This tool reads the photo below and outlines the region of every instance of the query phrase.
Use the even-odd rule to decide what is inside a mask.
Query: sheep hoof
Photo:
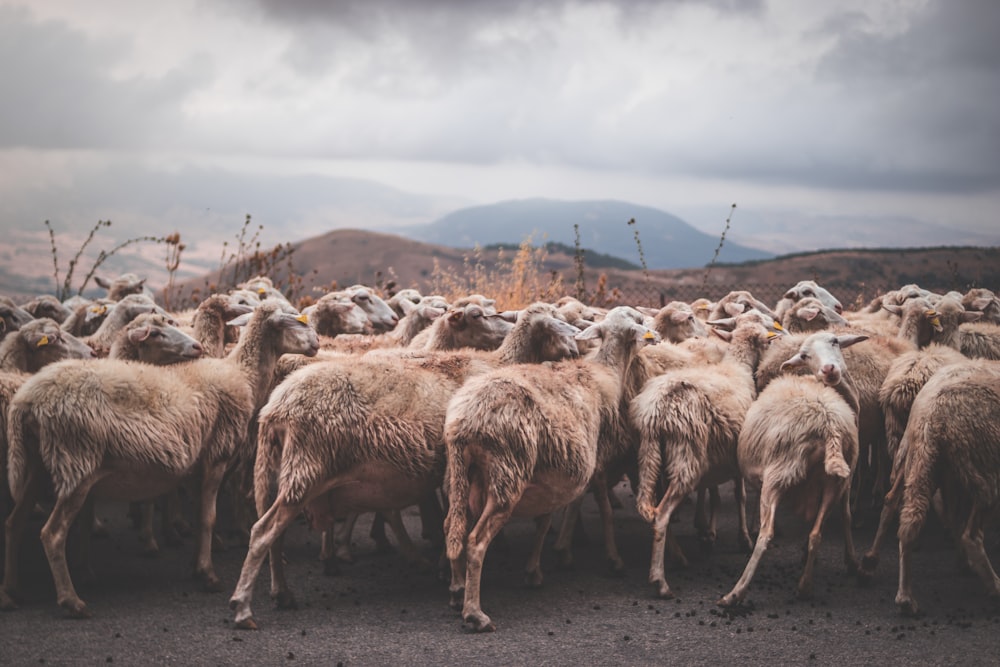
[[[481,611],[477,611],[466,615],[463,620],[470,625],[472,630],[478,633],[493,632],[497,629],[489,617]]]
[[[456,611],[462,611],[464,604],[464,587],[456,590],[450,590],[449,593],[450,596],[449,603],[450,608]]]
[[[668,584],[664,581],[652,582],[656,588],[656,594],[658,598],[666,600],[672,599],[675,597]]]
[[[864,555],[861,561],[861,565],[858,574],[859,578],[865,578],[870,581],[879,562],[879,555],[870,553]]]
[[[234,626],[239,629],[248,630],[257,630],[258,626],[255,621],[252,617],[248,617],[248,618],[236,621]]]
[[[196,572],[195,577],[201,581],[203,591],[213,593],[222,591],[223,587],[222,583],[218,576],[211,572]]]
[[[67,612],[67,617],[75,619],[87,619],[92,617],[92,614],[85,604],[82,600],[62,602],[61,605]]]
[[[739,605],[740,601],[736,595],[732,593],[730,593],[720,598],[717,602],[717,606],[725,608],[731,608],[735,607]]]
[[[616,577],[624,577],[626,573],[625,562],[620,558],[608,558],[608,570],[610,575]]]
[[[524,581],[525,587],[537,589],[541,587],[543,582],[543,576],[541,570],[537,570],[533,571],[525,571]]]
[[[297,603],[293,594],[289,591],[285,590],[280,592],[274,597],[275,601],[275,605],[277,609],[297,609]]]
[[[896,604],[902,614],[906,616],[916,616],[919,610],[919,608],[915,600],[908,596],[900,594],[896,598]]]
[[[0,610],[5,611],[11,611],[16,610],[18,606],[12,597],[4,590],[0,589]]]
[[[813,591],[811,587],[812,586],[806,587],[801,586],[797,588],[796,596],[797,594],[797,599],[805,601],[806,600],[811,600],[813,597]]]

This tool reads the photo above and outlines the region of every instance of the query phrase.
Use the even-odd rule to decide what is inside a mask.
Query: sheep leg
[[[214,570],[212,560],[212,539],[216,518],[216,505],[217,495],[228,463],[224,461],[212,464],[206,463],[203,467],[200,504],[200,522],[197,549],[197,557],[195,569],[195,577],[201,580],[204,588],[207,592],[217,592],[223,589],[222,584]]]
[[[653,520],[653,539],[651,560],[648,580],[657,590],[657,594],[660,598],[669,599],[674,597],[665,577],[664,554],[670,528],[671,515],[687,495],[687,489],[681,489],[678,484],[671,484],[656,508]]]
[[[819,549],[822,539],[822,527],[829,509],[837,499],[840,487],[828,480],[824,487],[820,505],[812,528],[808,537],[806,560],[803,572],[798,583],[797,594],[800,599],[807,599],[812,596],[814,572]],[[848,497],[847,506],[847,514],[850,515],[849,487],[843,491]]]
[[[0,591],[0,609],[8,610],[16,608],[14,600],[17,590],[19,576],[18,559],[27,522],[36,504],[41,488],[41,479],[37,465],[28,465],[25,470],[25,478],[22,485],[23,491],[21,497],[15,501],[13,509],[5,521],[5,555],[3,587]]]
[[[862,583],[870,582],[879,561],[879,552],[891,521],[898,513],[902,495],[903,475],[896,473],[891,487],[885,496],[880,515],[879,523],[871,546],[863,556],[858,571],[858,580]]]
[[[436,491],[431,491],[420,501],[419,506],[421,521],[421,537],[429,541],[436,546],[444,544],[444,534],[442,529],[444,517],[444,512],[438,499]]]
[[[853,537],[853,527],[850,502],[848,490],[846,488],[841,496],[844,534],[844,543],[845,547],[844,558],[845,566],[849,575],[853,575],[858,573],[860,567],[855,548]]]
[[[285,560],[283,556],[283,549],[286,531],[282,530],[275,537],[269,549],[269,565],[271,578],[270,597],[274,600],[278,609],[294,609],[298,607],[287,581],[285,574]]]
[[[41,530],[40,538],[48,560],[56,591],[58,604],[69,612],[70,616],[76,618],[87,618],[91,616],[86,604],[77,596],[69,571],[66,556],[66,541],[73,521],[80,511],[93,485],[109,473],[99,472],[84,480],[68,495],[58,498],[47,521]]]
[[[625,566],[617,548],[614,530],[613,513],[608,484],[601,473],[593,485],[594,495],[596,499],[602,522],[602,526],[604,534],[605,554],[613,574],[623,574]]]
[[[525,584],[530,587],[537,588],[541,586],[543,581],[543,576],[541,568],[541,554],[543,549],[545,537],[552,523],[552,514],[544,514],[535,518],[536,528],[535,537],[532,550],[527,563],[525,573]]]
[[[489,617],[482,611],[480,601],[480,588],[483,562],[490,542],[508,521],[512,512],[513,503],[508,508],[498,509],[494,498],[490,497],[478,521],[468,537],[466,549],[466,581],[464,602],[462,614],[465,622],[469,623],[476,632],[495,631],[495,626]]]
[[[230,608],[236,612],[235,617],[236,627],[243,629],[258,629],[253,617],[251,606],[253,586],[265,557],[271,552],[272,563],[281,559],[280,554],[276,554],[271,549],[280,534],[284,532],[302,510],[304,503],[287,504],[280,496],[252,527],[248,551],[235,589],[230,601]]]
[[[584,497],[581,495],[566,506],[562,519],[559,532],[554,547],[557,563],[560,568],[569,569],[573,567],[572,541]]]
[[[697,492],[697,498],[695,518],[695,526],[699,534],[699,538],[704,551],[710,551],[714,544],[717,536],[717,513],[720,502],[720,497],[717,485],[699,488]],[[709,500],[707,514],[706,516],[705,498],[706,492]]]
[[[737,508],[738,531],[737,538],[737,542],[740,549],[746,553],[750,553],[753,548],[753,543],[749,535],[746,507],[746,488],[744,479],[738,476],[734,481],[734,496]]]
[[[774,533],[774,523],[775,515],[780,496],[779,491],[769,480],[765,480],[762,486],[760,498],[760,528],[754,549],[743,573],[731,591],[717,602],[718,606],[731,607],[738,605],[744,599],[750,583]]]
[[[903,497],[899,517],[899,525],[897,531],[899,550],[899,582],[895,602],[902,614],[915,615],[919,608],[912,593],[911,562],[911,555],[924,524],[934,489],[931,466],[921,461],[908,462],[905,469],[900,471],[900,477],[903,477]]]
[[[974,504],[970,512],[968,520],[960,541],[970,566],[982,580],[990,597],[1000,597],[1000,580],[992,566],[984,548],[982,524],[983,524],[982,513],[978,504]]]
[[[377,553],[387,553],[392,551],[392,547],[386,535],[385,526],[387,521],[385,516],[380,512],[376,512],[371,525],[369,533],[369,537],[375,542]]]
[[[148,500],[139,503],[141,516],[140,523],[140,529],[138,538],[141,544],[141,555],[150,557],[155,556],[159,553],[159,547],[155,537],[154,530],[155,500]]]
[[[431,567],[431,563],[425,558],[422,555],[412,541],[408,534],[402,520],[400,510],[392,510],[378,513],[384,517],[385,521],[390,527],[396,537],[399,551],[406,561],[424,571],[429,571]]]
[[[339,572],[339,568],[336,568],[336,561],[351,563],[355,562],[351,547],[351,538],[355,525],[360,514],[355,512],[347,515],[343,521],[336,522],[331,530],[325,531],[324,536],[328,535],[322,543],[320,559],[327,563],[331,563],[335,571]]]

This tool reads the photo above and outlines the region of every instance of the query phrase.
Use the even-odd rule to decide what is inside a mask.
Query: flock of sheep
[[[75,523],[80,538],[73,568],[87,569],[95,497],[133,502],[147,551],[158,550],[152,500],[164,495],[163,539],[176,539],[178,485],[185,484],[198,498],[195,573],[208,591],[223,589],[211,560],[219,490],[232,494],[234,515],[250,530],[246,559],[230,601],[238,628],[257,628],[251,607],[254,584],[265,559],[270,567],[270,592],[280,608],[296,605],[284,571],[283,535],[300,515],[323,534],[322,557],[330,571],[350,555],[351,532],[359,513],[377,512],[373,535],[382,541],[388,524],[405,559],[423,560],[403,526],[400,510],[419,505],[424,536],[442,548],[441,565],[450,566],[450,602],[472,629],[486,632],[496,627],[481,605],[481,571],[490,544],[512,517],[533,517],[537,529],[525,574],[530,585],[542,584],[541,554],[555,514],[563,509],[554,550],[568,564],[581,501],[590,491],[600,511],[609,566],[622,569],[613,526],[614,486],[626,476],[635,490],[638,513],[653,526],[649,579],[658,597],[671,598],[664,558],[687,562],[670,526],[679,504],[696,493],[695,525],[704,544],[715,542],[719,485],[734,482],[739,542],[750,554],[744,573],[718,605],[740,605],[774,533],[778,503],[789,503],[811,524],[798,594],[809,596],[824,520],[832,509],[843,513],[846,567],[862,579],[873,577],[881,541],[898,518],[900,578],[896,603],[904,613],[917,613],[908,563],[921,527],[933,505],[991,596],[1000,596],[1000,584],[983,547],[983,527],[1000,500],[1000,302],[988,289],[935,295],[912,284],[882,295],[861,311],[845,313],[839,301],[813,281],[799,282],[773,307],[739,290],[715,302],[671,303],[661,309],[590,307],[572,298],[499,313],[492,299],[474,294],[454,302],[404,289],[386,301],[364,285],[329,293],[299,313],[265,276],[206,299],[192,312],[166,313],[143,290],[143,281],[128,273],[107,285],[108,297],[94,301],[42,297],[21,305],[0,297],[0,459],[9,488],[0,488],[0,510],[6,518],[1,609],[16,609],[20,553],[31,513],[41,504],[49,514],[40,534],[60,604],[73,617],[91,614],[73,587],[66,540]],[[851,535],[851,514],[859,502],[883,507],[875,542],[859,561]],[[747,483],[760,488],[759,534],[751,541],[745,505]]]

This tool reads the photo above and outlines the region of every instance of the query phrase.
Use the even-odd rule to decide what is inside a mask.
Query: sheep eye
[[[803,295],[809,297],[813,296],[813,294],[812,290],[808,289],[803,291]]]
[[[362,302],[370,300],[368,299],[370,298],[366,295],[358,295],[354,298],[358,301],[362,301]]]

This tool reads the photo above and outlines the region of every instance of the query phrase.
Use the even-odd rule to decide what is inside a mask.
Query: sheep
[[[341,334],[371,334],[375,329],[365,310],[347,295],[342,293],[329,293],[320,298],[316,303],[304,309],[303,313],[308,317],[310,323],[320,335],[328,339],[333,338]]]
[[[362,353],[377,349],[407,347],[420,332],[428,328],[440,317],[445,314],[449,306],[441,297],[431,296],[424,298],[418,305],[406,300],[400,301],[400,308],[405,312],[393,331],[380,334],[370,335],[361,333],[340,335],[325,342],[324,349],[353,353]]]
[[[947,513],[956,519],[954,525],[963,527],[959,542],[969,565],[983,581],[989,595],[994,598],[1000,597],[1000,582],[983,547],[983,520],[1000,504],[1000,422],[995,418],[1000,412],[1000,363],[974,361],[944,367],[929,380],[914,400],[900,449],[908,452],[896,482],[902,491],[902,507],[899,520],[899,584],[895,602],[902,614],[915,615],[919,609],[912,590],[911,554],[924,522],[935,489],[940,492]]]
[[[837,326],[842,327],[849,327],[849,322],[834,308],[815,297],[803,297],[802,299],[784,306],[781,311],[781,323],[784,329],[791,333],[814,332]]]
[[[607,482],[596,480],[603,457],[602,444],[613,439],[623,420],[621,401],[639,344],[659,338],[657,334],[642,324],[642,314],[629,307],[612,308],[605,319],[577,335],[578,339],[601,338],[602,344],[592,358],[540,366],[513,365],[469,380],[450,400],[445,425],[447,457],[446,485],[450,505],[445,524],[448,557],[452,565],[451,604],[477,632],[492,631],[496,627],[480,606],[480,583],[483,560],[490,542],[513,515],[535,517],[537,533],[527,570],[528,582],[536,586],[542,583],[540,560],[543,538],[551,522],[551,513],[575,500],[590,485],[598,495]],[[606,493],[598,499],[603,514],[611,515]],[[470,520],[474,522],[471,532],[466,529]]]
[[[434,323],[413,339],[407,349],[411,351],[427,352],[456,349],[466,347],[483,350],[496,349],[515,326],[509,320],[510,314],[498,313],[491,308],[471,303],[466,305],[453,305],[444,316],[437,318]]]
[[[986,359],[995,361],[1000,360],[1000,326],[991,322],[979,322],[973,321],[961,325],[959,331],[961,353],[970,358]],[[980,317],[983,313],[977,313]]]
[[[752,309],[757,310],[769,317],[774,321],[780,321],[773,311],[765,304],[757,299],[748,291],[741,290],[730,292],[714,304],[709,316],[709,321],[735,316]]]
[[[0,371],[9,372],[35,373],[44,366],[54,361],[69,358],[90,358],[96,356],[94,350],[82,341],[62,330],[57,322],[49,318],[41,318],[28,323],[6,337],[0,344]]]
[[[657,331],[663,340],[673,343],[681,343],[692,338],[706,338],[709,334],[708,329],[702,320],[696,317],[694,310],[686,303],[678,301],[669,303],[654,314],[653,328]]]
[[[109,280],[100,276],[95,276],[95,281],[99,286],[108,290],[107,298],[113,301],[119,301],[129,295],[135,295],[144,293],[146,278],[141,278],[133,273],[125,273],[112,280]]]
[[[34,317],[8,297],[4,296],[0,296],[0,337],[4,337],[31,321]]]
[[[639,484],[636,503],[640,514],[653,525],[654,533],[649,579],[662,599],[674,597],[664,575],[663,555],[671,515],[685,497],[697,489],[734,479],[738,511],[740,545],[750,551],[750,539],[747,531],[743,486],[736,455],[737,440],[746,412],[756,395],[753,373],[763,351],[776,333],[767,330],[754,316],[742,315],[723,360],[712,366],[698,366],[670,372],[650,380],[631,402],[630,417],[639,434]],[[711,530],[706,526],[702,533],[703,542],[714,541],[714,515]],[[668,486],[659,500],[654,496],[661,482]]]
[[[486,353],[471,351],[441,353],[415,359],[378,355],[314,364],[289,376],[274,392],[261,412],[255,473],[255,496],[260,518],[252,529],[249,549],[231,602],[238,628],[256,629],[250,605],[254,583],[264,558],[270,549],[271,592],[281,608],[294,606],[294,599],[285,580],[281,555],[282,535],[291,521],[305,508],[314,525],[328,525],[331,519],[353,511],[394,510],[389,516],[401,547],[412,556],[415,551],[394,511],[416,503],[441,484],[444,471],[443,431],[448,400],[468,377],[502,365],[538,362],[575,354],[575,328],[556,318],[554,307],[539,302],[523,311],[514,330],[496,352]],[[277,489],[270,489],[277,474]]]
[[[919,350],[901,355],[893,363],[879,393],[879,400],[884,412],[887,450],[892,465],[888,491],[885,496],[878,526],[872,545],[862,557],[858,580],[864,582],[870,581],[878,564],[880,547],[892,519],[897,515],[902,491],[896,482],[908,453],[899,449],[915,398],[931,378],[945,366],[964,363],[967,359],[958,349],[960,342],[958,332],[962,322],[979,317],[982,313],[968,313],[954,298],[942,298],[933,309],[925,297],[909,300],[903,307],[887,306],[902,318],[900,336],[907,335],[920,346]]]
[[[835,298],[830,292],[812,280],[804,280],[799,282],[793,287],[786,291],[782,298],[776,305],[774,311],[778,320],[783,320],[784,315],[787,310],[803,299],[810,298],[816,299],[824,306],[833,310],[838,314],[842,314],[844,309],[840,301]]]
[[[753,552],[742,575],[731,591],[719,600],[719,606],[730,607],[742,602],[758,565],[774,533],[775,512],[781,499],[787,496],[813,525],[808,540],[805,566],[797,587],[799,598],[811,595],[814,568],[821,538],[822,525],[829,509],[839,500],[842,506],[845,546],[845,562],[852,573],[858,569],[851,532],[850,479],[858,457],[858,398],[840,350],[868,339],[866,335],[820,332],[809,335],[796,354],[785,362],[787,367],[809,366],[815,377],[789,376],[776,379],[763,390],[748,411],[738,439],[738,460],[744,480],[760,483],[760,529]]]
[[[86,337],[94,334],[108,316],[111,308],[116,303],[103,297],[94,301],[86,301],[69,306],[72,312],[61,325],[64,330],[78,337]]]
[[[1000,300],[993,291],[982,288],[972,288],[966,294],[962,296],[961,301],[967,311],[976,311],[984,313],[982,321],[1000,325]]]
[[[403,318],[406,314],[403,305],[403,301],[408,302],[413,305],[419,304],[424,297],[418,290],[411,288],[405,288],[392,295],[386,302],[389,307],[396,313],[398,317]]]
[[[139,314],[119,332],[109,351],[109,358],[113,359],[142,362],[151,365],[164,366],[200,358],[204,355],[205,349],[200,342],[172,324],[172,320],[157,313]]]
[[[40,535],[56,585],[58,603],[73,617],[88,617],[88,607],[77,595],[66,567],[65,539],[70,524],[89,494],[135,500],[157,497],[199,466],[202,473],[201,512],[195,573],[209,591],[221,589],[211,558],[211,536],[215,519],[215,495],[228,464],[243,446],[249,420],[264,399],[278,355],[285,353],[315,354],[319,348],[315,331],[301,318],[283,312],[278,304],[266,304],[232,323],[247,325],[236,348],[224,359],[205,358],[189,363],[158,368],[110,359],[97,362],[64,361],[47,367],[27,381],[13,399],[8,413],[9,477],[16,505],[7,523],[7,555],[3,590],[13,599],[17,581],[17,553],[26,520],[44,473],[51,479],[56,501]]]
[[[704,321],[708,320],[714,307],[714,303],[708,299],[703,297],[693,300],[690,305],[693,311],[698,318]]]
[[[228,322],[252,311],[259,303],[247,304],[238,296],[230,294],[214,294],[203,300],[196,309],[191,320],[191,332],[194,338],[204,347],[204,355],[215,358],[222,358],[226,352],[225,334]]]
[[[363,285],[355,285],[346,289],[326,294],[318,300],[316,307],[322,310],[322,305],[326,299],[338,300],[346,298],[359,306],[366,313],[374,331],[379,333],[390,331],[397,325],[399,319],[395,312],[377,295],[369,288]]]
[[[51,295],[40,295],[22,305],[23,309],[36,318],[48,317],[61,324],[70,316],[72,310],[61,302],[55,297]]]
[[[141,294],[129,294],[109,308],[110,312],[95,333],[82,339],[89,345],[101,356],[107,356],[111,346],[119,330],[138,315],[144,313],[156,312],[168,318],[170,316],[151,299]]]
[[[283,303],[287,305],[291,305],[286,296],[279,290],[275,286],[270,278],[266,276],[257,275],[238,285],[235,289],[237,291],[246,291],[256,295],[259,301],[272,300]]]

